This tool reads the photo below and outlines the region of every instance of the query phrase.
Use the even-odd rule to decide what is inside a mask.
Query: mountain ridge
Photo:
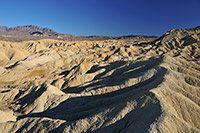
[[[69,34],[59,33],[49,28],[42,28],[36,25],[26,25],[24,26],[18,26],[14,27],[0,26],[0,40],[9,41],[18,41],[16,42],[25,41],[33,40],[48,39],[52,39],[68,41],[73,41],[92,40],[108,40],[112,39],[116,40],[121,39],[132,39],[139,40],[154,39],[158,37],[156,36],[138,35],[134,35],[116,36],[118,37],[110,36],[93,35],[89,36],[78,36]]]

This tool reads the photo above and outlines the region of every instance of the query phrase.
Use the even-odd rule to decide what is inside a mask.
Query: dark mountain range
[[[150,40],[158,38],[156,36],[152,36],[134,35],[122,36],[118,37],[104,36],[74,36],[74,35],[58,33],[48,28],[41,28],[35,25],[24,25],[26,26],[8,27],[4,26],[0,26],[0,40],[9,41],[18,41],[16,42],[22,41],[35,40],[46,39],[50,39],[65,40],[69,41],[90,40],[100,40],[119,39],[132,39],[137,41],[146,40]]]
[[[25,32],[31,33],[32,32],[38,31],[50,34],[56,34],[58,33],[48,28],[41,28],[37,26],[33,25],[25,25],[27,26],[22,26],[12,27],[0,26],[0,31],[3,32],[10,32],[14,31]]]

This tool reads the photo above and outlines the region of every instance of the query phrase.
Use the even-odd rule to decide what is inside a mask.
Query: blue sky
[[[41,27],[47,27],[52,29],[58,32],[63,33],[75,35],[100,35],[113,36],[128,35],[132,34],[149,35],[155,35],[159,36],[163,34],[169,30],[173,28],[189,28],[193,27],[200,26],[200,0],[0,0],[0,26],[8,26],[10,27],[27,25],[28,24],[37,25]]]

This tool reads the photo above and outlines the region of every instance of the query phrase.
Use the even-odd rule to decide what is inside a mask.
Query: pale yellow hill
[[[23,42],[19,43],[7,42],[0,42],[0,88],[0,132],[72,132],[76,133],[83,132],[134,132],[141,133],[146,132],[181,133],[185,132],[190,133],[196,133],[200,132],[200,50],[200,42],[199,35],[194,32],[185,30],[172,30],[153,42],[134,42],[127,40],[87,41],[75,41],[71,42],[52,40],[44,40]]]

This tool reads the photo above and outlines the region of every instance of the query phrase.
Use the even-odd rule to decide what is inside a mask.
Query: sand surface
[[[167,133],[196,133],[200,132],[200,35],[198,30],[171,30],[156,40],[149,42],[143,42],[124,40],[92,41],[66,41],[50,40],[28,41],[19,43],[0,41],[0,133],[31,132],[70,132],[74,133],[89,132],[101,132],[105,133],[118,132],[134,132],[139,133],[150,132],[154,133],[158,132]]]

